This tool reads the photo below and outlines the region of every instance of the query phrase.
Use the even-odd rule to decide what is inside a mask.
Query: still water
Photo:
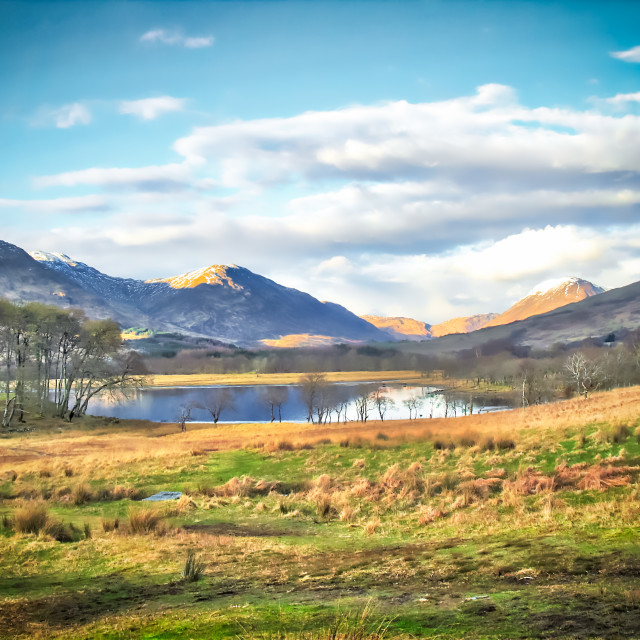
[[[230,402],[221,411],[220,422],[269,422],[271,418],[271,407],[266,395],[276,392],[284,399],[280,413],[283,421],[298,422],[307,420],[307,410],[300,387],[295,385],[277,386],[256,385],[227,387],[216,386],[147,388],[136,391],[126,398],[95,397],[90,403],[88,413],[125,419],[140,419],[158,422],[176,422],[185,408],[189,408],[191,420],[197,422],[212,422],[211,415],[205,407],[212,404],[211,400],[224,389],[230,395]],[[381,389],[390,402],[383,419],[408,419],[410,415],[424,418],[450,417],[510,408],[503,404],[491,404],[486,398],[474,397],[457,398],[437,388],[396,384],[381,385],[374,383],[366,385],[370,392]],[[337,384],[331,386],[335,399],[342,401],[348,420],[357,420],[356,399],[363,389],[363,384]],[[374,420],[379,419],[377,408],[372,402],[368,418]],[[335,422],[338,416],[333,411],[329,418]],[[275,420],[279,418],[276,407]],[[344,419],[341,412],[340,420]]]

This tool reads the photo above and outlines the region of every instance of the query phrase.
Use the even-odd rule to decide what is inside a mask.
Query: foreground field
[[[546,638],[640,638],[640,494],[637,483],[640,459],[640,387],[524,410],[452,419],[319,425],[241,425],[203,426],[178,434],[175,426],[87,419],[81,426],[40,425],[36,432],[0,439],[2,490],[0,542],[0,636],[10,638],[327,638],[331,637]],[[149,504],[137,500],[160,490],[184,491],[180,501]],[[188,553],[195,562],[183,577]]]

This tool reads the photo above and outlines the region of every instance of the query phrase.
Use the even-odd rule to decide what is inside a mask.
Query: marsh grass
[[[192,549],[188,549],[184,566],[181,575],[182,581],[190,583],[199,581],[203,574],[206,568],[206,564],[198,558],[197,553]]]

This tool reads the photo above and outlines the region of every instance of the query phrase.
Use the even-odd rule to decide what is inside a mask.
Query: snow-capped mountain
[[[545,313],[564,306],[604,292],[603,288],[583,279],[574,276],[543,281],[536,286],[522,299],[516,303],[506,311],[495,318],[484,326],[488,327],[506,324]]]
[[[67,308],[80,307],[92,318],[112,317],[124,326],[144,326],[152,329],[173,331],[242,344],[252,344],[264,339],[277,339],[288,334],[302,334],[319,335],[348,340],[384,340],[384,334],[340,305],[320,301],[303,292],[282,286],[271,280],[238,266],[214,265],[178,276],[145,281],[110,276],[63,254],[34,251],[31,255],[9,243],[0,242],[0,295],[12,300],[45,302]]]

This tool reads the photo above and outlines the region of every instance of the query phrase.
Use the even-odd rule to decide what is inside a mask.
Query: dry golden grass
[[[305,374],[301,373],[253,373],[227,374],[201,374],[179,375],[150,375],[146,379],[149,386],[189,386],[212,385],[276,385],[297,384]],[[395,371],[363,371],[327,372],[323,374],[328,382],[356,382],[395,381],[420,381],[426,384],[432,379],[425,377],[420,371],[399,370]],[[441,376],[436,376],[434,380],[442,381]]]

